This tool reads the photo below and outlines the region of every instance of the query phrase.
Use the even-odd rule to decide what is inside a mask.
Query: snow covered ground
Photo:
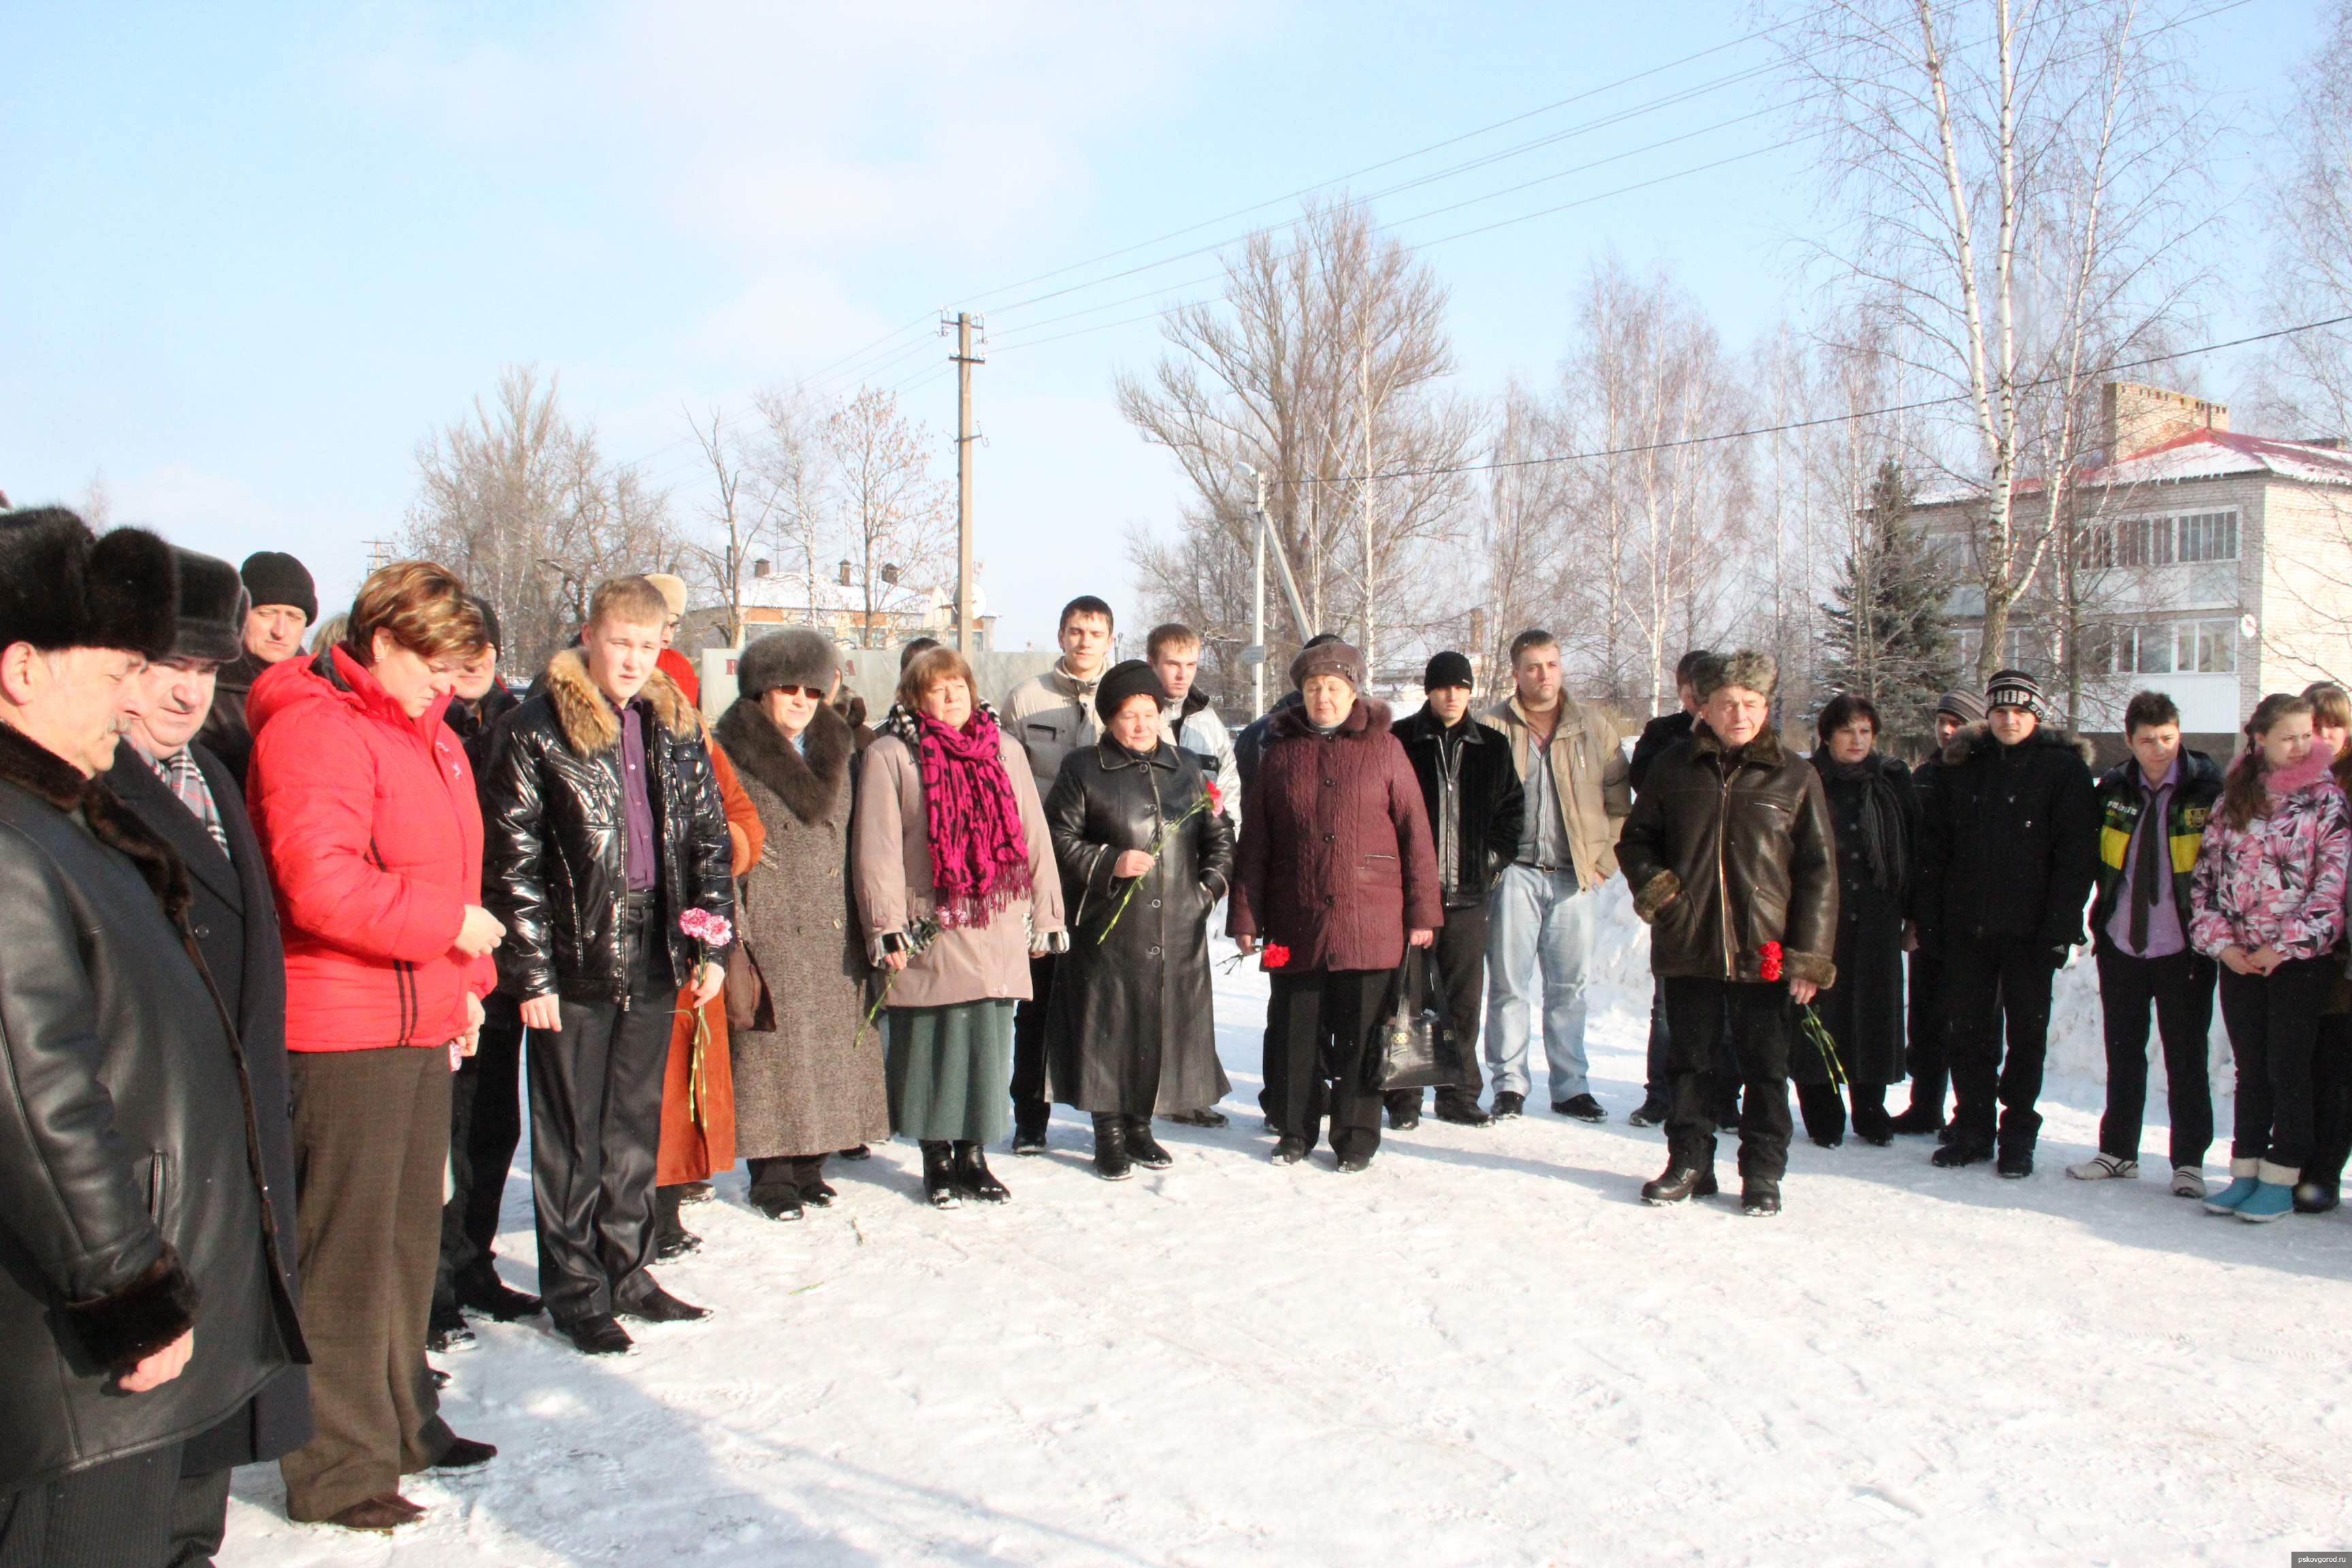
[[[478,1349],[447,1358],[451,1424],[503,1450],[481,1473],[412,1479],[428,1519],[388,1540],[286,1523],[274,1466],[239,1475],[225,1563],[246,1565],[630,1563],[821,1564],[2263,1563],[2352,1542],[2352,1414],[2343,1403],[2352,1344],[2352,1215],[2256,1226],[2206,1215],[2152,1180],[2088,1186],[2063,1174],[2095,1139],[2098,1050],[2087,974],[2067,974],[2040,1170],[2026,1183],[1928,1166],[1928,1140],[1794,1151],[1784,1216],[1751,1222],[1724,1198],[1670,1212],[1642,1207],[1635,1188],[1662,1165],[1662,1139],[1622,1121],[1639,1099],[1648,989],[1642,932],[1624,917],[1611,925],[1592,1041],[1597,1091],[1619,1120],[1595,1128],[1538,1114],[1485,1132],[1435,1123],[1388,1139],[1368,1174],[1268,1165],[1254,1105],[1264,985],[1254,971],[1221,977],[1216,998],[1234,1124],[1222,1133],[1160,1126],[1176,1166],[1109,1185],[1089,1174],[1083,1122],[1057,1116],[1049,1156],[993,1162],[1015,1194],[1008,1207],[935,1212],[919,1204],[916,1151],[900,1143],[832,1173],[841,1202],[802,1224],[772,1225],[745,1205],[740,1174],[688,1215],[707,1247],[662,1278],[719,1315],[699,1324],[646,1328],[630,1357],[590,1362],[533,1325],[481,1324]],[[530,1285],[527,1187],[508,1189],[508,1278]]]

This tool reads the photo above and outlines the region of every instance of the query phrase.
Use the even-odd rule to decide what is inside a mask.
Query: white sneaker
[[[2208,1185],[2200,1168],[2181,1165],[2174,1170],[2169,1192],[2175,1196],[2200,1200],[2208,1194]]]
[[[2078,1180],[2095,1181],[2110,1179],[2136,1179],[2138,1173],[2137,1162],[2101,1152],[2091,1161],[2067,1167],[2068,1175]]]

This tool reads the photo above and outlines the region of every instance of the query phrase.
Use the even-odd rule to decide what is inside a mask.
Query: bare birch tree
[[[722,411],[714,405],[705,425],[688,414],[688,422],[706,465],[711,489],[701,503],[706,531],[687,543],[688,553],[718,597],[725,612],[722,628],[726,647],[740,647],[744,633],[742,587],[754,553],[761,546],[774,511],[776,495],[761,484],[741,441],[727,433]]]
[[[888,646],[887,611],[905,601],[909,584],[938,580],[952,532],[953,508],[950,485],[929,472],[939,443],[926,429],[899,415],[893,394],[867,387],[835,410],[825,421],[821,435],[839,508],[837,517],[851,573],[848,586],[861,597],[860,647]]]

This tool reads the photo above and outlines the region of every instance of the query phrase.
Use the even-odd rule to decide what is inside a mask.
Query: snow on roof
[[[863,612],[866,606],[862,587],[841,584],[835,576],[823,574],[772,572],[761,576],[745,575],[740,582],[740,601],[743,606],[822,612]],[[929,589],[904,584],[885,585],[878,608],[895,611],[918,607],[928,601]],[[707,608],[724,603],[714,592]]]
[[[2084,471],[2075,482],[2081,487],[2102,487],[2179,482],[2259,472],[2304,482],[2352,485],[2352,452],[2311,444],[2204,428],[2138,451],[2111,465]],[[1983,499],[1983,487],[1959,484],[1914,494],[1914,510],[1967,504]],[[2040,478],[2020,479],[2012,493],[2021,496],[2035,495],[2043,488]]]

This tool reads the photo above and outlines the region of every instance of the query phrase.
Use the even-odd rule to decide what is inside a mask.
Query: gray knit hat
[[[1986,710],[1984,703],[1972,693],[1955,689],[1942,692],[1937,700],[1935,713],[1938,715],[1949,714],[1966,725],[1983,721]]]
[[[1358,693],[1361,693],[1368,682],[1362,655],[1349,645],[1337,639],[1304,648],[1290,665],[1289,675],[1294,688],[1303,689],[1305,679],[1317,675],[1334,675],[1345,679]]]
[[[2008,706],[2024,709],[2040,720],[2049,717],[2046,697],[2038,680],[2030,673],[2021,669],[2011,668],[1997,672],[1989,682],[1986,694],[1987,711],[1995,707]]]
[[[765,636],[751,643],[738,659],[736,674],[739,696],[753,700],[777,687],[794,686],[829,692],[838,671],[838,651],[833,640],[815,629],[796,626]]]
[[[1716,690],[1727,686],[1756,691],[1769,700],[1777,688],[1777,665],[1771,655],[1744,650],[1727,654],[1712,655],[1700,662],[1693,673],[1693,687],[1702,703]]]

